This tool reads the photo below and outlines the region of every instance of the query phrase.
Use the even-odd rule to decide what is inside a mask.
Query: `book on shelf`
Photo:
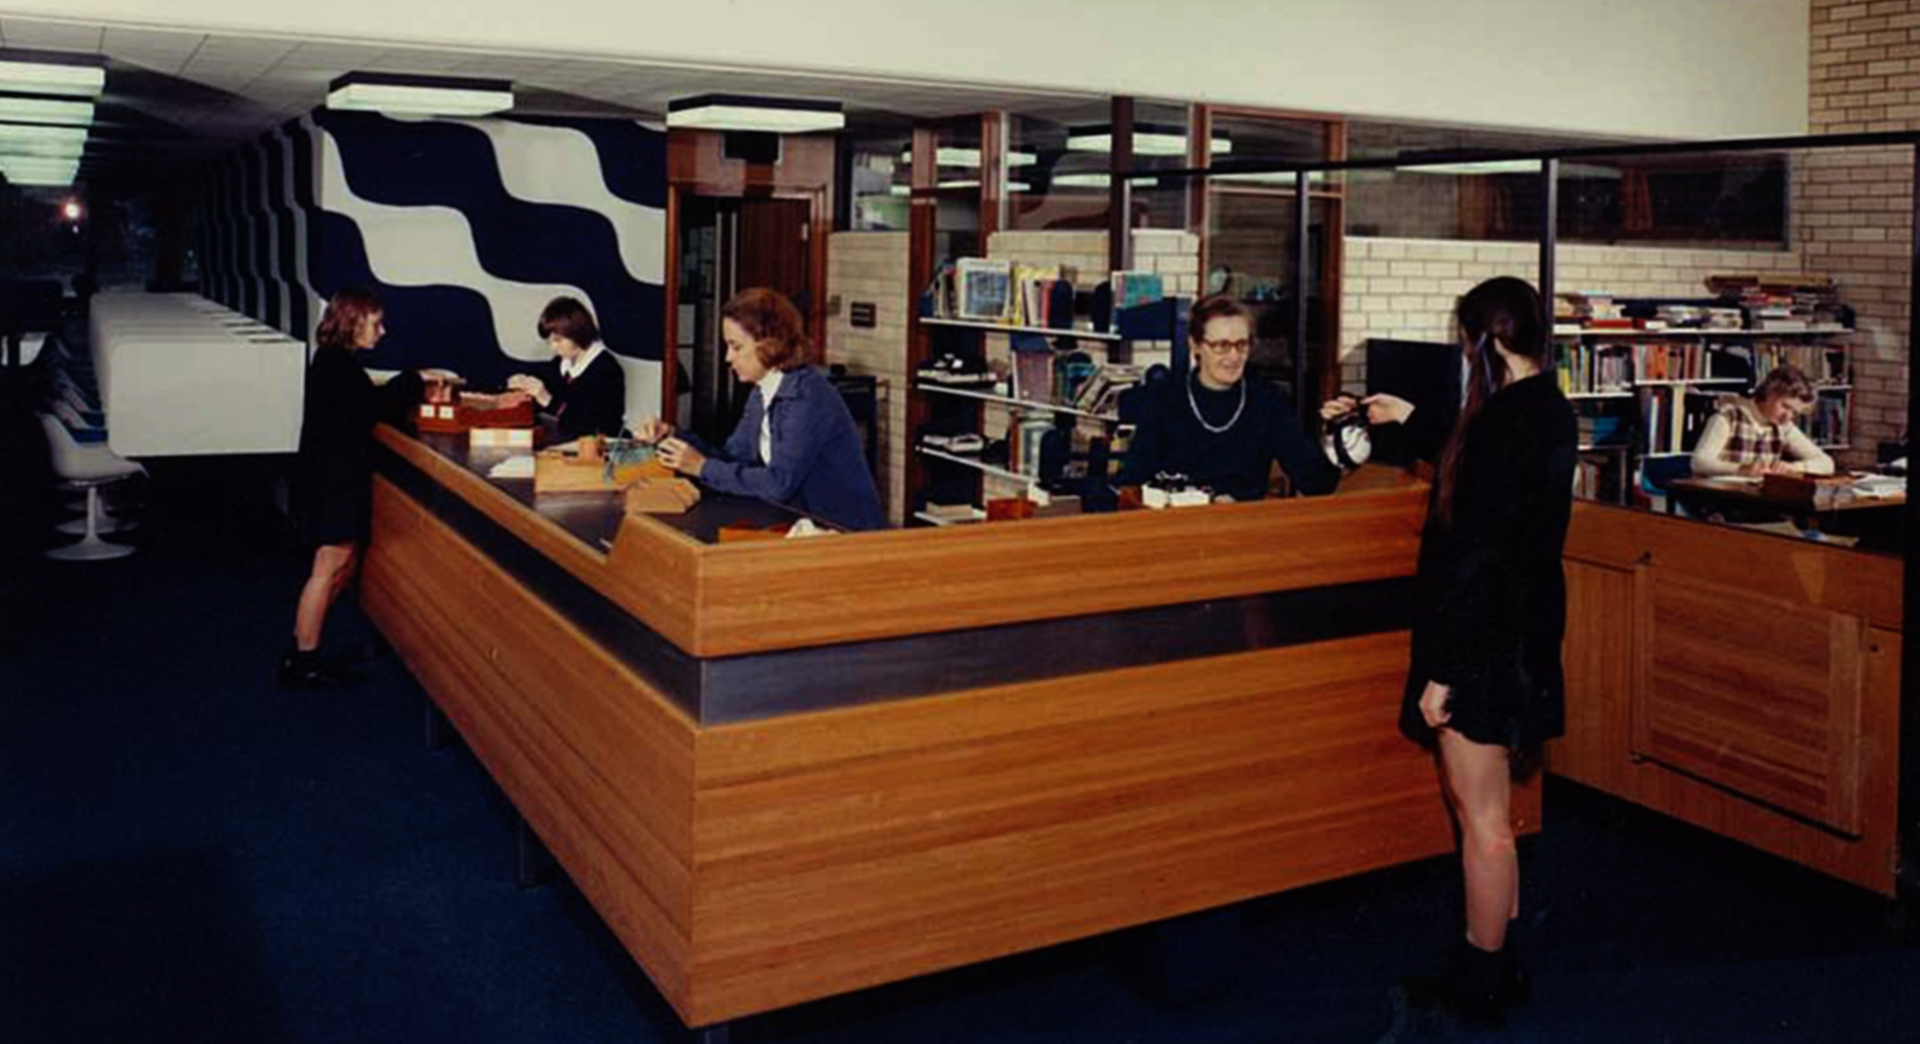
[[[1085,412],[1104,415],[1112,414],[1116,410],[1120,394],[1143,381],[1144,372],[1140,366],[1115,364],[1107,364],[1098,368],[1082,387],[1074,402],[1075,407]]]
[[[1633,379],[1632,351],[1630,346],[1622,343],[1561,342],[1554,345],[1554,362],[1562,393],[1586,395],[1624,391],[1631,386]]]
[[[1717,396],[1689,394],[1686,387],[1665,385],[1640,388],[1642,433],[1641,452],[1652,455],[1684,454],[1691,451],[1707,421],[1718,407],[1720,400]]]
[[[1808,437],[1817,444],[1826,447],[1843,447],[1849,445],[1851,440],[1850,422],[1851,406],[1849,399],[1843,396],[1819,396],[1806,420]]]
[[[1053,353],[1042,336],[1031,334],[1013,334],[1010,339],[1012,363],[1012,398],[1038,404],[1051,404],[1054,400],[1053,377],[1054,363]]]
[[[1001,322],[1007,320],[1014,306],[1011,263],[1005,260],[978,258],[962,258],[956,263],[955,274],[958,307],[956,318],[989,322]]]
[[[1161,300],[1165,296],[1164,279],[1160,273],[1128,270],[1112,272],[1110,279],[1114,309],[1121,310]]]
[[[1752,349],[1755,376],[1762,376],[1780,366],[1789,365],[1799,370],[1814,384],[1847,384],[1849,376],[1845,349],[1824,345],[1812,345],[1767,341],[1756,343]]]

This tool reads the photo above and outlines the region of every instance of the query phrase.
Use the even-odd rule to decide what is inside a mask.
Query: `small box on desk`
[[[696,506],[702,497],[698,489],[692,482],[682,478],[642,477],[627,486],[625,494],[625,511],[630,514],[682,514]]]
[[[531,402],[523,402],[515,406],[500,408],[462,403],[440,402],[430,402],[419,405],[416,416],[416,428],[423,432],[464,432],[476,428],[499,429],[532,429],[536,422],[534,407]]]
[[[535,494],[582,492],[612,492],[622,490],[640,479],[671,479],[674,473],[654,456],[652,447],[629,443],[625,440],[606,440],[603,449],[599,440],[580,440],[571,446],[550,448],[537,455],[535,467]]]

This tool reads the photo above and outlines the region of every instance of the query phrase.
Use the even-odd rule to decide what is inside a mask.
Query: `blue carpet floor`
[[[645,1042],[682,1040],[678,1023],[581,897],[565,882],[525,891],[514,884],[514,815],[475,760],[458,745],[425,751],[419,689],[392,658],[370,661],[367,685],[339,693],[285,694],[272,678],[305,564],[276,526],[265,492],[266,465],[242,462],[227,470],[155,467],[139,556],[87,566],[7,560],[0,668],[0,1042],[34,1042]],[[1519,1041],[1920,1041],[1920,947],[1885,901],[1566,783],[1550,783],[1546,834],[1526,843],[1526,955],[1536,977],[1534,999],[1497,1038]],[[735,1040],[803,1044],[939,1041],[1219,1042],[1444,1040],[1456,1034],[1396,1010],[1394,982],[1435,965],[1451,941],[1460,897],[1451,866],[1438,859],[1273,898],[1177,926],[1116,934],[747,1020],[734,1027]],[[367,625],[350,606],[336,615],[330,640],[364,640]],[[1172,1004],[1165,992],[1209,971],[1198,998]]]

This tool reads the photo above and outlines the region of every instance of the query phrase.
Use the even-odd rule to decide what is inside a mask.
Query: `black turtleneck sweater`
[[[1340,474],[1302,430],[1289,406],[1273,386],[1244,378],[1227,390],[1209,390],[1191,372],[1184,381],[1166,378],[1141,390],[1146,398],[1138,427],[1128,447],[1118,485],[1142,485],[1162,471],[1184,473],[1195,483],[1243,502],[1266,497],[1271,465],[1277,460],[1297,490],[1308,495],[1323,495],[1336,489]]]

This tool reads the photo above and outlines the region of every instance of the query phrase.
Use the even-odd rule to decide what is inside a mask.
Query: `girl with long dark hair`
[[[1469,1023],[1498,1026],[1525,989],[1508,929],[1519,913],[1519,875],[1511,803],[1513,780],[1535,765],[1542,743],[1564,731],[1564,687],[1560,655],[1565,619],[1565,586],[1561,557],[1570,516],[1578,432],[1573,412],[1552,378],[1540,296],[1522,279],[1503,277],[1481,283],[1459,300],[1455,314],[1469,370],[1459,419],[1440,457],[1419,563],[1420,606],[1414,627],[1412,667],[1404,695],[1401,730],[1435,751],[1442,788],[1458,828],[1466,893],[1465,934],[1445,973],[1418,1002],[1443,1006]]]

